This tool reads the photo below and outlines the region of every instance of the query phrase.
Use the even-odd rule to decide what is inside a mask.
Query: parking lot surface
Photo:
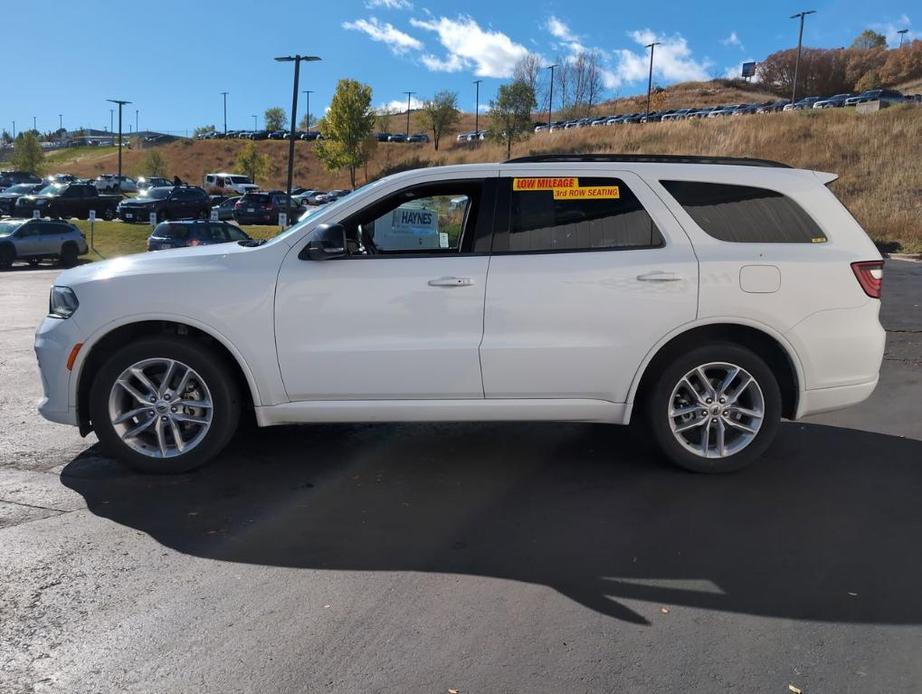
[[[186,691],[485,692],[789,692],[917,692],[922,690],[922,415],[922,264],[892,261],[887,264],[883,318],[889,341],[880,386],[868,402],[846,411],[785,425],[765,459],[740,474],[715,477],[689,475],[659,462],[625,429],[599,425],[545,424],[317,426],[243,431],[218,462],[196,473],[168,478],[134,475],[97,452],[94,437],[43,421],[33,409],[41,390],[31,344],[57,270],[15,269],[0,279],[0,692]]]

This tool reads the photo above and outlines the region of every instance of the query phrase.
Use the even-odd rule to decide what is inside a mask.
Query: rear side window
[[[649,214],[626,184],[621,179],[593,177],[518,177],[508,179],[510,201],[508,233],[497,234],[492,252],[501,253],[576,251],[653,248],[665,245],[663,238]]]
[[[812,218],[792,199],[776,191],[755,187],[702,182],[680,181],[661,181],[662,185],[678,202],[701,229],[714,238],[729,242],[768,243],[823,243],[828,239]]]
[[[189,238],[189,225],[169,223],[161,223],[155,230],[153,235],[158,237],[179,240]]]

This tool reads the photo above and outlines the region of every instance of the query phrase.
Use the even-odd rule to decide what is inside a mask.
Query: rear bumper
[[[842,409],[863,402],[872,394],[879,382],[876,376],[873,380],[864,383],[805,391],[802,395],[797,410],[796,419],[806,416]]]

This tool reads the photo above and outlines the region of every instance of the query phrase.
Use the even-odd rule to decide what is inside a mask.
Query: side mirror
[[[311,232],[311,239],[298,255],[301,260],[328,260],[346,256],[346,238],[344,226],[337,224],[321,224]]]

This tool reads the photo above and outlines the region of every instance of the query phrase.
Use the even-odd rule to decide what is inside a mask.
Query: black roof
[[[788,164],[762,159],[734,157],[715,157],[688,155],[603,154],[543,154],[512,158],[502,163],[583,162],[666,163],[728,165],[783,168],[791,168]]]

